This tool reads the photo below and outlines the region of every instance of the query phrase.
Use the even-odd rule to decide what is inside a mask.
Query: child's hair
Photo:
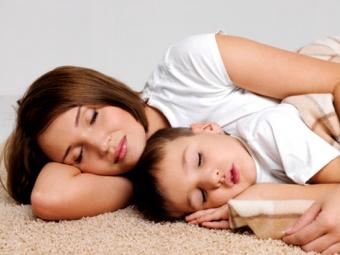
[[[50,71],[38,78],[28,89],[22,98],[18,101],[18,105],[16,121],[16,126],[11,135],[5,143],[3,159],[8,173],[7,186],[10,195],[17,201],[25,204],[30,202],[30,198],[33,186],[39,173],[42,168],[49,160],[40,148],[37,141],[38,137],[49,125],[56,117],[70,108],[82,105],[93,105],[95,104],[117,106],[127,111],[137,120],[141,123],[147,132],[148,125],[144,109],[145,104],[137,92],[134,91],[119,81],[91,69],[78,67],[64,66]]]
[[[184,215],[179,215],[174,211],[159,187],[159,179],[157,178],[158,166],[160,162],[164,159],[165,152],[164,148],[167,143],[181,137],[186,137],[194,135],[194,134],[190,128],[165,128],[158,131],[149,138],[144,151],[132,174],[134,201],[138,210],[140,210],[145,217],[153,221],[174,220],[181,218]]]

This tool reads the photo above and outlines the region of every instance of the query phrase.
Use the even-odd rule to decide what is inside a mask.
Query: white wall
[[[0,0],[0,100],[0,107],[5,103],[1,98],[11,94],[5,105],[9,110],[2,110],[1,117],[0,140],[8,134],[11,122],[3,119],[13,119],[13,113],[7,105],[24,92],[28,85],[39,75],[59,65],[77,65],[90,67],[119,78],[138,90],[142,89],[144,82],[168,45],[191,34],[215,31],[221,29],[229,33],[247,37],[283,48],[294,50],[307,43],[326,36],[340,34],[340,0],[287,0],[283,1],[267,0],[172,0],[166,1],[156,0]]]

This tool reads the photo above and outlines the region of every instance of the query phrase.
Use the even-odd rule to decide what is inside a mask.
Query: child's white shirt
[[[300,118],[298,110],[293,106],[289,104],[280,104],[259,112],[237,121],[235,133],[232,135],[239,138],[246,146],[255,161],[257,174],[256,183],[293,183],[304,184],[320,170],[331,161],[340,155],[338,150],[326,142],[307,127]]]

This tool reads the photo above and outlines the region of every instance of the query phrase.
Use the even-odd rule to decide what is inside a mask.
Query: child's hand
[[[205,209],[203,210],[197,211],[187,216],[186,217],[185,219],[188,223],[193,224],[197,224],[203,227],[215,229],[228,229],[229,227],[229,222],[228,220],[229,216],[228,209],[228,205],[223,205],[223,206],[216,208]]]

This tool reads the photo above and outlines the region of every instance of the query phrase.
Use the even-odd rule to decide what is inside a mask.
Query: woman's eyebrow
[[[79,121],[81,110],[81,106],[79,106],[77,110],[77,114],[75,120],[75,126],[77,127],[79,123]]]
[[[81,112],[81,106],[79,106],[77,110],[77,113],[75,119],[75,124],[76,128],[78,126]],[[69,146],[68,146],[65,152],[63,157],[62,158],[61,162],[64,163],[64,161],[69,153],[72,147],[71,145]]]

